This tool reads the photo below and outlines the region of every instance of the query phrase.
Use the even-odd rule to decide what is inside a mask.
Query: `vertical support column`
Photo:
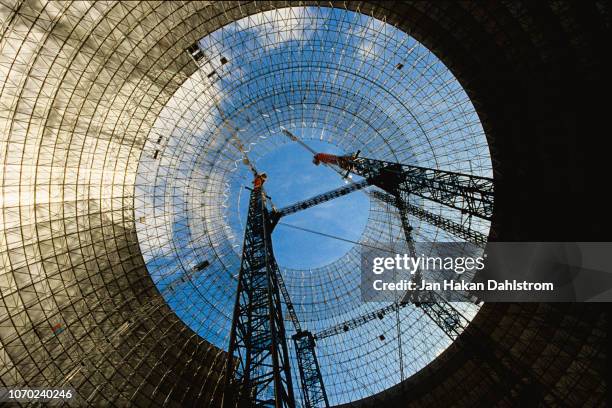
[[[262,407],[289,408],[296,407],[293,391],[277,275],[278,271],[272,249],[270,215],[266,206],[266,198],[263,188],[264,177],[256,176],[250,199],[237,292],[228,351],[228,361],[226,367],[226,383],[223,404],[224,408]]]
[[[329,403],[324,386],[320,369],[315,352],[315,341],[313,335],[308,331],[300,331],[292,337],[294,341],[298,360],[298,364],[305,407],[308,408],[325,408],[329,407]]]
[[[478,328],[474,328],[471,333],[467,332],[462,336],[470,322],[450,303],[436,292],[425,293],[417,293],[411,297],[411,302],[418,307],[452,340],[457,342],[469,352],[488,366],[497,377],[490,375],[493,386],[502,394],[519,393],[544,393],[548,391],[551,399],[555,401],[555,405],[564,406],[563,401],[551,390],[547,390],[529,368],[521,365],[520,361],[512,357],[510,352],[503,353],[500,357],[496,352],[500,347],[485,333],[481,332]],[[410,256],[415,257],[415,248],[411,233],[412,229],[407,218],[409,204],[407,198],[408,194],[398,189],[392,190],[395,204],[399,211],[402,225],[407,243]],[[418,283],[422,277],[418,270],[412,278]],[[514,390],[508,387],[518,387],[522,390]]]
[[[412,258],[416,256],[416,251],[413,239],[411,234],[412,228],[409,223],[405,204],[407,200],[402,199],[401,192],[396,188],[394,198],[396,207],[398,208],[400,214],[400,218],[406,241],[408,248],[409,254]],[[404,381],[403,347],[400,314],[400,309],[399,306],[396,310],[396,327],[398,335],[399,364],[400,366],[400,380]],[[415,280],[420,281],[420,271],[416,271],[414,278]]]

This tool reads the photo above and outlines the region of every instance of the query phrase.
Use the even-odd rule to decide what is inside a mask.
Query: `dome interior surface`
[[[606,200],[569,200],[567,195],[601,190],[601,183],[587,174],[607,174],[597,157],[596,124],[606,115],[605,105],[593,102],[610,72],[602,58],[610,28],[610,10],[604,3],[359,2],[125,2],[0,0],[0,386],[71,387],[77,392],[69,406],[221,406],[228,331],[241,242],[240,203],[252,178],[229,139],[233,125],[254,163],[265,163],[265,156],[292,143],[279,132],[282,125],[308,143],[323,140],[343,152],[408,163],[495,177],[495,213],[491,224],[474,222],[473,227],[501,241],[608,241]],[[451,343],[413,307],[401,311],[406,363],[403,383],[396,363],[387,364],[398,351],[391,320],[383,319],[352,333],[322,340],[318,346],[335,403],[352,401],[353,406],[374,407],[412,403],[416,406],[507,406],[517,401],[550,405],[560,397],[570,406],[604,405],[609,316],[607,308],[597,304],[487,304],[464,312],[496,343],[498,360],[507,355],[522,362],[538,381],[534,384],[495,377],[490,362],[459,340]],[[358,244],[313,268],[281,268],[303,323],[314,332],[378,306],[362,304],[354,293],[359,281],[343,271],[358,260]],[[360,243],[398,238],[399,222],[381,204],[371,199]],[[442,231],[417,221],[414,226],[419,240],[452,240]],[[463,223],[464,217],[416,198],[414,204]],[[198,42],[212,61],[202,69],[187,50]],[[193,266],[205,260],[211,263],[202,275],[192,274]],[[171,294],[170,282],[181,288]],[[300,60],[295,67],[286,58]]]

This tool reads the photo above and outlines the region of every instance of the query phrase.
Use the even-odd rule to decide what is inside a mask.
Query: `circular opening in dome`
[[[363,192],[359,191],[284,217],[277,226],[272,236],[275,258],[280,266],[295,269],[317,268],[335,261],[351,249],[360,238],[368,220],[369,200]],[[268,177],[265,186],[266,193],[272,198],[272,202],[280,209],[311,197],[346,185],[338,174],[326,166],[314,166],[312,162],[312,154],[297,143],[286,144],[267,154],[257,162],[258,170],[266,173]],[[308,144],[310,148],[335,154],[346,154],[330,143],[310,140]],[[245,221],[248,204],[248,195],[244,194],[241,197],[241,218]],[[243,234],[243,228],[235,233]]]
[[[164,105],[147,141],[137,170],[135,219],[138,239],[149,273],[174,312],[207,342],[227,350],[246,218],[246,202],[253,177],[243,162],[244,156],[269,176],[264,188],[279,208],[342,185],[341,176],[326,168],[313,166],[311,154],[282,134],[285,127],[314,149],[347,154],[360,150],[360,157],[491,177],[491,162],[485,135],[472,103],[455,77],[433,53],[405,32],[372,17],[342,9],[319,7],[290,7],[249,15],[208,34],[187,51],[193,72]],[[279,225],[273,235],[273,246],[286,285],[302,327],[316,333],[375,312],[382,305],[362,302],[360,295],[360,252],[362,244],[396,242],[404,238],[397,212],[357,192],[282,220],[288,224],[358,242],[354,244]],[[317,340],[317,356],[331,405],[347,403],[381,392],[422,369],[446,349],[451,342],[441,329],[417,307],[409,306],[369,321],[349,331]],[[490,223],[420,197],[412,197],[410,203],[428,212],[486,235]],[[413,238],[419,242],[458,241],[457,237],[440,226],[412,216]],[[465,303],[455,306],[470,320],[479,307]],[[291,368],[298,366],[289,341]],[[286,322],[287,338],[292,336],[292,323]],[[293,383],[301,383],[295,369]]]

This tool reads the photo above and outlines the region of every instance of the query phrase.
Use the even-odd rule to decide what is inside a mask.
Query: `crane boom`
[[[459,210],[463,213],[490,220],[493,212],[493,182],[491,178],[461,173],[390,162],[354,156],[339,156],[323,153],[317,153],[312,161],[317,165],[321,163],[334,166],[368,179],[373,184],[394,196],[400,193],[416,195]]]
[[[356,328],[362,326],[371,321],[378,319],[383,319],[387,313],[404,308],[411,303],[405,302],[395,302],[384,307],[364,314],[340,323],[314,334],[314,338],[318,340],[330,337],[347,332]]]
[[[277,211],[278,218],[298,212],[317,205],[331,200],[365,188],[371,184],[368,180],[363,180],[326,192],[283,208]]]

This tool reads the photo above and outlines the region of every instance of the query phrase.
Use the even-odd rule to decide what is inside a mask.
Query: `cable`
[[[333,235],[312,230],[306,228],[293,225],[281,222],[276,225],[281,225],[303,231],[338,240],[358,245],[375,249],[384,251],[395,254],[396,252],[388,249],[375,246],[351,240]]]

